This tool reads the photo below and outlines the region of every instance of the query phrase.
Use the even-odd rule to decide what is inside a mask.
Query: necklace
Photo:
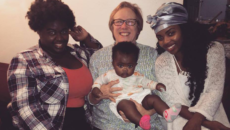
[[[185,76],[188,76],[188,72],[182,70],[179,65],[174,55],[173,56],[173,57],[175,61],[177,66],[178,66],[179,70],[179,74],[181,74]]]

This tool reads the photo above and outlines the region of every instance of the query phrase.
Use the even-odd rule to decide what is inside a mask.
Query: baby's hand
[[[101,98],[103,94],[99,88],[95,87],[94,89],[93,87],[92,93],[91,91],[93,98],[98,99],[100,99]]]
[[[166,90],[166,88],[164,84],[160,83],[159,82],[156,86],[156,89],[161,92],[167,91]]]

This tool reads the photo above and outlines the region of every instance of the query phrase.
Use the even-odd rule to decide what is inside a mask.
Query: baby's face
[[[130,54],[130,55],[125,54],[117,53],[115,57],[115,59],[113,59],[113,66],[117,75],[123,78],[125,78],[131,76],[134,72],[135,68],[137,64],[135,60],[134,55]]]

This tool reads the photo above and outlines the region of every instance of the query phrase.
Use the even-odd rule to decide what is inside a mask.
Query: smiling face
[[[160,46],[167,51],[172,54],[175,55],[179,52],[180,52],[180,49],[182,45],[182,35],[181,30],[179,25],[173,25],[171,26],[170,26],[162,30],[156,34],[156,36],[158,40]]]
[[[137,64],[136,59],[135,61],[135,56],[132,54],[125,54],[118,52],[116,52],[116,54],[114,58],[112,63],[114,68],[117,75],[123,78],[125,78],[131,76],[134,72],[135,68]]]
[[[133,26],[128,26],[125,22],[120,26],[115,26],[113,23],[112,27],[113,25],[113,30],[112,32],[114,37],[116,41],[116,43],[126,41],[134,43],[136,43],[136,40],[138,32],[137,23]],[[136,19],[136,16],[134,12],[129,8],[124,8],[120,9],[114,16],[113,19],[118,19],[125,20],[132,19]]]
[[[69,29],[66,23],[65,23],[61,21],[52,21],[54,22],[49,22],[45,25],[43,29],[39,31],[38,32],[40,39],[41,46],[48,54],[52,56],[59,55],[66,51],[67,45],[69,38]]]

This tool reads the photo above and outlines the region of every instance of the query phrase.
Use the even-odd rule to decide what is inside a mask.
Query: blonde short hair
[[[136,40],[137,38],[138,40],[139,33],[142,31],[143,27],[143,19],[141,10],[137,4],[132,4],[128,2],[124,1],[125,2],[121,2],[112,12],[110,16],[109,23],[109,27],[112,33],[113,31],[113,26],[112,26],[113,24],[114,16],[120,9],[124,8],[128,8],[132,10],[135,14],[136,16],[137,24],[138,32]],[[114,40],[116,39],[113,36]]]

